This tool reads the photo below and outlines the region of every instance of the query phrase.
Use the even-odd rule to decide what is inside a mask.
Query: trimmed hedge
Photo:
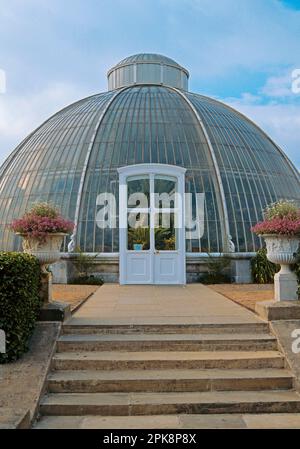
[[[6,334],[6,354],[0,354],[0,363],[5,363],[11,361],[17,360],[22,354],[28,350],[28,342],[34,328],[41,304],[41,300],[39,295],[40,283],[40,266],[38,260],[33,256],[24,253],[10,252],[0,252],[0,329],[4,330]]]

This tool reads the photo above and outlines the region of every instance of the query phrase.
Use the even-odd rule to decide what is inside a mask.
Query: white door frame
[[[177,179],[177,190],[178,194],[181,199],[180,204],[179,220],[181,220],[181,228],[178,237],[178,259],[179,267],[178,272],[179,274],[177,284],[185,284],[186,282],[185,238],[185,222],[184,218],[185,204],[184,200],[185,186],[185,176],[186,168],[164,164],[135,164],[137,165],[126,166],[118,168],[119,178],[119,260],[120,284],[127,284],[127,273],[126,269],[127,259],[127,178],[134,176],[152,175],[170,176]],[[154,267],[151,265],[151,279],[149,283],[154,283]]]

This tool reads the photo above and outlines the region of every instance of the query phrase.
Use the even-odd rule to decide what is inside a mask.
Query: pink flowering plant
[[[75,224],[71,221],[64,219],[60,214],[58,210],[54,205],[47,203],[37,203],[32,206],[30,210],[26,212],[22,218],[14,220],[9,227],[13,232],[38,239],[40,241],[45,241],[48,233],[64,233],[68,234],[72,232]]]
[[[289,201],[281,200],[277,202],[272,204],[265,209],[264,214],[264,221],[257,223],[253,228],[252,226],[251,231],[259,235],[274,234],[281,235],[296,236],[300,236],[300,210],[293,201]]]

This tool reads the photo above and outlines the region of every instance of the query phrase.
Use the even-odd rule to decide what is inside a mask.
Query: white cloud
[[[0,165],[17,144],[44,121],[59,110],[73,102],[88,95],[82,91],[75,85],[63,83],[52,83],[38,93],[19,95],[12,95],[6,94],[0,95]]]
[[[293,68],[280,75],[276,76],[269,77],[266,82],[264,86],[261,90],[261,93],[269,97],[273,97],[280,98],[296,96],[292,89],[293,77],[292,78]]]
[[[273,103],[265,104],[256,104],[248,100],[248,96],[244,94],[241,98],[231,98],[223,99],[223,101],[244,114],[251,119],[265,131],[283,150],[296,166],[300,170],[300,105],[290,104],[277,104]]]

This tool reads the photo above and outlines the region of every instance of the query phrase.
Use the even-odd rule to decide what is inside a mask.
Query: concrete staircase
[[[277,339],[270,334],[268,324],[263,322],[252,323],[181,325],[162,324],[144,325],[65,324],[57,345],[57,351],[52,362],[52,370],[48,378],[48,391],[40,405],[40,420],[35,424],[35,428],[75,428],[80,427],[117,428],[210,427],[234,427],[237,415],[281,413],[295,414],[300,411],[300,395],[293,389],[294,379],[290,371],[286,368],[284,356],[278,351]]]

